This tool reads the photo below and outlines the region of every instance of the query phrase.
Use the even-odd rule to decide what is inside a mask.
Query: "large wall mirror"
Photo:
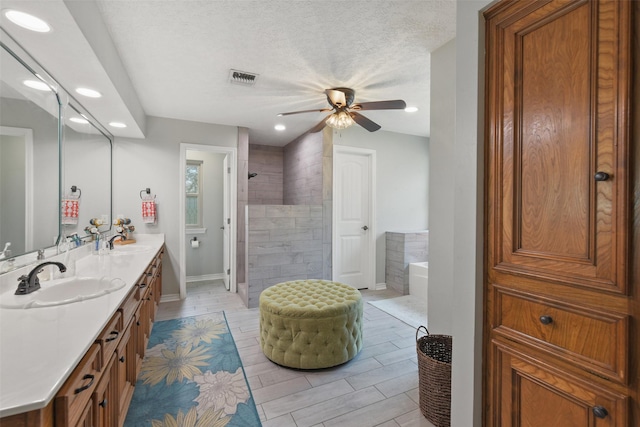
[[[105,233],[111,229],[112,207],[112,137],[85,109],[62,88],[24,51],[4,31],[0,31],[0,126],[0,255],[5,248],[9,251],[0,256],[0,264],[5,259],[14,258],[56,245],[60,238],[76,233],[82,239],[90,238],[85,229],[95,217],[105,222],[98,230]],[[69,201],[74,202],[75,211],[71,213],[64,205]]]
[[[82,238],[87,238],[85,228],[90,226],[91,219],[96,219],[104,223],[99,228],[100,233],[110,230],[112,213],[111,187],[112,155],[112,146],[110,137],[91,118],[86,111],[82,110],[77,104],[69,104],[65,110],[63,134],[63,159],[62,218],[62,235],[67,237],[75,233]]]
[[[59,194],[59,131],[60,101],[52,82],[20,60],[15,52],[3,43],[0,52],[1,73],[0,78],[0,251],[6,248],[15,256],[54,245],[60,233]]]

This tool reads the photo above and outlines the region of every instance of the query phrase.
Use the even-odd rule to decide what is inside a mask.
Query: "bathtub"
[[[409,263],[409,294],[414,295],[418,299],[422,301],[426,304],[427,303],[428,287],[428,262]]]

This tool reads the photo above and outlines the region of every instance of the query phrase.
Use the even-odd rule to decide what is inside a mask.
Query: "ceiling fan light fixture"
[[[335,129],[343,129],[355,124],[353,119],[350,114],[345,111],[339,111],[333,114],[332,114],[327,118],[326,123],[329,126]]]

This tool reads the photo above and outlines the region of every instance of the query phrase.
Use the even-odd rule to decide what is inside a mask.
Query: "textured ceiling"
[[[120,116],[132,125],[124,130],[111,129],[115,136],[141,136],[145,125],[136,119],[136,104],[147,115],[227,125],[248,127],[251,144],[285,145],[322,120],[326,113],[310,113],[277,118],[277,113],[328,107],[323,89],[342,86],[356,89],[356,102],[402,99],[420,110],[415,114],[400,110],[368,111],[362,113],[382,126],[382,130],[425,136],[429,135],[429,92],[430,52],[455,37],[455,0],[420,0],[352,1],[294,0],[285,1],[205,0],[98,0],[87,6],[93,0],[2,0],[2,5],[23,9],[50,21],[55,31],[46,35],[35,35],[2,21],[2,25],[67,88],[86,83],[108,94],[101,100],[81,100],[103,125]],[[254,87],[247,87],[228,83],[230,68],[260,74]],[[113,45],[117,60],[99,50]],[[122,68],[126,78],[112,75],[114,64]],[[273,130],[276,122],[288,127],[283,133]],[[92,8],[105,27],[91,16]]]
[[[248,127],[251,143],[284,145],[320,121],[325,113],[313,113],[277,118],[276,113],[327,107],[323,89],[344,86],[356,89],[356,102],[402,99],[420,109],[418,113],[409,114],[402,111],[366,112],[366,116],[379,123],[383,130],[427,136],[429,132],[429,53],[455,36],[455,1],[209,1],[125,1],[99,0],[97,3],[145,111],[149,115]],[[260,74],[255,87],[234,85],[227,82],[231,68]],[[287,131],[279,134],[272,127],[277,123],[286,124]]]

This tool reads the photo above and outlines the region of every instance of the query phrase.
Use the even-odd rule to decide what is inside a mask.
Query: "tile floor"
[[[199,282],[188,284],[186,300],[160,304],[156,321],[220,311],[225,311],[230,328],[233,335],[264,427],[374,427],[434,427],[421,414],[418,404],[418,373],[415,343],[415,328],[365,302],[400,296],[393,291],[362,291],[364,302],[364,347],[354,359],[339,367],[315,371],[292,370],[275,365],[264,356],[259,345],[259,330],[258,309],[246,309],[238,295],[227,292],[220,281],[212,282]]]

